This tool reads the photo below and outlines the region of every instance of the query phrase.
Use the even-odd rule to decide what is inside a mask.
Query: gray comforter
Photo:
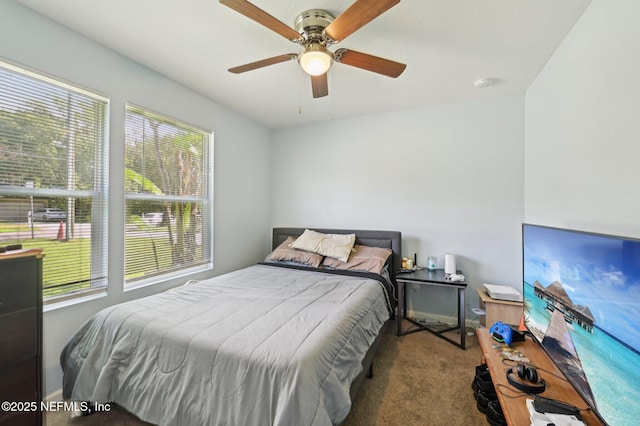
[[[83,326],[67,345],[61,356],[64,373],[63,395],[74,401],[115,402],[147,422],[163,425],[325,425],[340,423],[350,411],[349,385],[361,370],[361,361],[389,315],[384,288],[380,282],[367,278],[281,268],[267,265],[256,265],[228,274],[170,290],[160,294],[110,307],[98,313]]]

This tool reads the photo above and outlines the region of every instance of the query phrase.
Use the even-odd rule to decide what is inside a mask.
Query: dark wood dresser
[[[39,249],[8,251],[0,254],[0,403],[4,404],[0,412],[0,426],[17,425],[29,426],[42,424],[42,414],[39,407],[42,396],[42,270],[43,252]]]

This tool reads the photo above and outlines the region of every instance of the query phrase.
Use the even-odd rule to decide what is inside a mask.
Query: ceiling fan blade
[[[325,72],[324,74],[316,76],[311,76],[312,88],[313,94],[313,98],[318,98],[323,97],[328,95],[328,88],[327,73]]]
[[[303,37],[299,33],[292,28],[246,0],[219,0],[220,3],[253,20],[286,38],[292,41],[300,40]]]
[[[290,53],[257,61],[243,65],[231,68],[227,71],[237,74],[243,73],[249,71],[268,66],[287,61],[297,59],[298,55],[296,54]]]
[[[356,67],[390,77],[395,78],[402,74],[406,67],[406,64],[401,63],[378,57],[368,54],[342,48],[337,50],[334,54],[334,60],[337,62]]]
[[[337,17],[326,27],[324,31],[333,41],[338,42],[343,40],[351,34],[392,7],[399,3],[401,0],[356,0],[350,7]]]

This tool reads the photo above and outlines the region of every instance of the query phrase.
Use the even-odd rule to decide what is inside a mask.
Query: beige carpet
[[[365,381],[344,424],[346,426],[395,425],[447,425],[484,426],[488,424],[484,416],[477,409],[470,385],[475,373],[475,366],[480,362],[481,352],[476,337],[467,337],[467,349],[463,350],[427,332],[414,333],[399,338],[395,336],[395,323],[388,328],[374,362],[374,377]],[[139,426],[148,424],[121,410],[117,409],[109,413],[98,413],[90,416],[71,419],[68,412],[54,412],[46,414],[46,426],[113,426]]]

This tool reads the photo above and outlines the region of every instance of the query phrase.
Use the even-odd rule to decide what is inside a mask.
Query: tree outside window
[[[132,105],[127,105],[125,152],[126,243],[125,252],[125,275],[127,284],[144,282],[193,270],[211,268],[212,261],[212,134],[208,132]]]

